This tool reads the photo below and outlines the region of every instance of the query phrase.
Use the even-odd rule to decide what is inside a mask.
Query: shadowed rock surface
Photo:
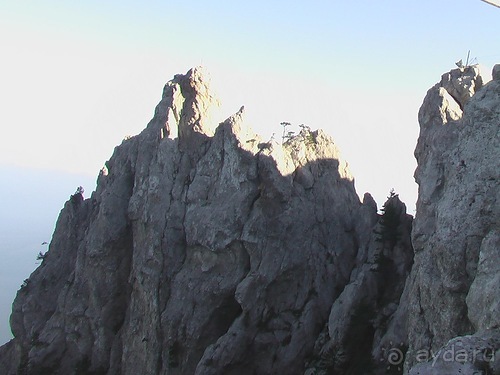
[[[383,206],[383,213],[380,218],[373,210],[371,216],[364,213],[359,218],[360,223],[370,217],[373,231],[364,233],[368,238],[364,243],[367,249],[359,254],[356,266],[351,275],[350,282],[344,289],[338,299],[334,301],[327,324],[316,342],[313,359],[309,363],[305,374],[309,375],[383,373],[388,369],[397,371],[398,365],[393,366],[387,360],[388,350],[395,346],[403,352],[408,345],[407,338],[407,330],[405,325],[406,309],[397,310],[406,279],[411,269],[413,261],[413,251],[410,240],[412,217],[406,213],[406,208],[397,195],[391,195]]]

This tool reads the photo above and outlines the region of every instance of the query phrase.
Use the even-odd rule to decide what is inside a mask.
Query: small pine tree
[[[387,200],[384,204],[381,210],[382,214],[380,221],[381,231],[375,232],[378,236],[377,241],[388,245],[391,249],[396,245],[400,238],[399,228],[400,224],[400,218],[399,213],[396,208],[392,201],[398,197],[398,196],[392,188]]]
[[[73,204],[77,204],[81,203],[84,199],[83,192],[84,194],[84,188],[81,186],[79,186],[76,190],[76,192],[72,195],[71,195],[70,199]]]
[[[287,139],[287,134],[289,134],[290,132],[287,133],[287,132],[286,128],[291,126],[291,123],[287,122],[281,122],[280,124],[283,128],[282,139],[282,143],[283,143],[290,138],[288,137]]]

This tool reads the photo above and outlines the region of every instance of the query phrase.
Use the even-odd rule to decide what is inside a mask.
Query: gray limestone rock
[[[213,115],[218,107],[205,74],[197,67],[167,83],[152,120],[140,134],[123,140],[99,174],[97,189],[87,200],[78,192],[72,195],[60,213],[51,244],[43,261],[17,293],[11,318],[14,339],[0,348],[0,374],[166,374],[314,374],[345,373],[370,374],[397,373],[424,374],[500,374],[499,324],[500,186],[500,84],[497,64],[491,82],[484,84],[477,66],[456,69],[442,76],[441,82],[429,90],[419,113],[420,134],[415,153],[418,163],[415,178],[420,187],[415,221],[395,194],[388,198],[382,216],[368,193],[360,203],[348,167],[331,138],[323,132],[306,129],[280,144],[273,140],[264,141],[245,124],[243,108],[220,124]],[[479,351],[474,360],[446,361],[452,347],[469,356]],[[484,353],[493,353],[489,362]]]
[[[360,203],[354,189],[353,180],[332,139],[323,132],[305,130],[282,145],[275,142],[263,142],[244,124],[244,108],[217,126],[210,115],[217,101],[210,93],[206,78],[198,68],[167,83],[153,118],[142,133],[123,141],[99,175],[96,192],[87,200],[75,193],[61,212],[47,256],[15,298],[11,323],[15,338],[2,349],[2,370],[27,374],[218,374],[223,373],[298,374],[303,372],[305,361],[328,318],[332,304],[347,284],[357,261],[358,249],[366,239],[374,213]]]
[[[469,67],[462,69],[457,69],[443,76],[441,82],[429,90],[419,113],[421,130],[415,154],[418,162],[415,178],[420,187],[412,235],[412,240],[415,251],[415,263],[407,285],[409,317],[408,321],[410,353],[426,350],[435,352],[454,337],[497,326],[499,321],[498,299],[500,295],[498,285],[499,276],[498,261],[500,253],[498,234],[500,214],[500,127],[500,85],[498,80],[489,82],[484,86],[477,67]],[[406,357],[408,368],[418,361],[410,355]]]
[[[481,243],[476,275],[467,295],[466,300],[469,318],[476,330],[482,330],[500,327],[500,229],[494,229],[485,236]]]
[[[493,68],[492,73],[492,79],[495,80],[500,80],[500,64],[496,64]]]

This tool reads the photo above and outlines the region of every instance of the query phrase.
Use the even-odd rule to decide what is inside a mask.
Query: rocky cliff
[[[499,79],[484,86],[475,67],[452,72],[428,93],[420,113],[421,133],[416,153],[419,166],[415,174],[420,187],[417,216],[412,230],[412,218],[396,194],[391,194],[380,215],[369,193],[360,202],[353,185],[353,179],[333,140],[323,132],[305,129],[283,143],[259,138],[244,122],[244,108],[218,125],[211,113],[217,105],[202,69],[193,69],[167,83],[152,120],[143,132],[118,146],[98,177],[97,190],[86,200],[78,191],[64,204],[46,258],[17,293],[10,322],[15,338],[0,349],[0,373],[13,374],[327,374],[402,373],[405,352],[407,365],[426,372],[424,361],[411,355],[417,349],[436,350],[454,336],[476,333],[467,340],[499,348],[495,329],[498,325],[498,261],[499,241],[498,179]]]
[[[409,328],[410,351],[407,357],[408,367],[419,362],[418,353],[437,353],[438,349],[456,336],[475,334],[485,338],[478,348],[480,352],[487,351],[491,354],[500,348],[500,106],[500,65],[496,65],[493,72],[493,80],[485,85],[477,67],[473,66],[455,70],[443,75],[441,81],[429,90],[419,113],[420,134],[415,153],[418,165],[414,175],[419,187],[417,211],[412,234],[412,241],[415,251],[415,264],[409,281],[408,306],[410,311]],[[448,361],[441,370],[433,370],[441,374],[445,373],[444,367],[450,368],[449,373],[465,372],[466,363],[461,367],[460,361]],[[475,371],[484,371],[491,363],[480,363],[479,359]],[[425,374],[422,365],[412,373]]]

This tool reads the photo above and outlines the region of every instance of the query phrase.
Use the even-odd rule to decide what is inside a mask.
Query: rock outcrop
[[[42,264],[19,292],[14,303],[11,324],[15,338],[1,349],[4,372],[10,374],[252,374],[302,374],[307,357],[312,356],[315,343],[328,320],[335,322],[330,309],[351,279],[369,284],[376,267],[372,232],[379,221],[376,205],[369,196],[361,204],[354,189],[353,180],[332,139],[321,131],[305,130],[282,145],[273,140],[264,142],[244,124],[244,108],[217,126],[210,116],[211,109],[217,104],[200,69],[194,69],[166,84],[162,98],[151,121],[141,134],[123,141],[100,174],[96,190],[88,200],[76,192],[62,210],[49,250]],[[409,222],[405,216],[406,238],[409,238]],[[373,272],[364,269],[369,257]],[[376,290],[380,299],[384,297],[379,285]],[[396,203],[399,216],[404,205]]]
[[[500,262],[500,81],[497,73],[492,75],[496,78],[485,85],[476,66],[454,70],[444,75],[439,83],[429,90],[419,113],[421,131],[415,153],[418,163],[415,177],[419,187],[417,210],[413,228],[412,241],[415,251],[415,262],[408,285],[408,300],[403,303],[408,305],[409,351],[407,357],[407,367],[419,363],[418,353],[435,353],[450,340],[457,336],[483,332],[488,336],[500,337]],[[427,374],[421,365],[414,374]],[[461,369],[462,373],[475,373]]]
[[[306,129],[280,144],[273,139],[263,141],[244,122],[244,107],[220,124],[212,113],[219,103],[210,92],[207,79],[197,67],[167,83],[152,120],[140,134],[122,141],[99,175],[96,191],[86,200],[78,190],[63,206],[49,249],[40,266],[21,287],[14,302],[11,323],[14,339],[0,348],[0,374],[293,374],[449,374],[500,374],[500,289],[500,242],[499,175],[500,83],[497,65],[493,73],[494,81],[484,84],[476,66],[451,71],[427,94],[419,114],[421,131],[415,154],[419,165],[414,175],[420,188],[415,221],[392,191],[380,215],[369,193],[361,203],[354,189],[353,179],[333,140],[323,132]]]

